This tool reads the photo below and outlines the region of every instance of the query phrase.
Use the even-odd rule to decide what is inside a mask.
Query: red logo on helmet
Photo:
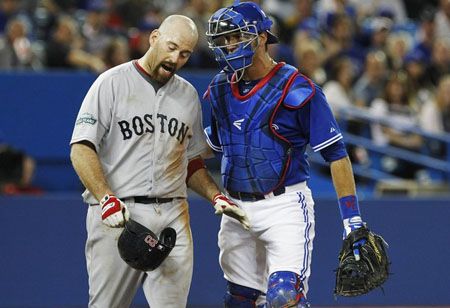
[[[153,248],[157,245],[158,241],[159,240],[154,239],[151,235],[147,235],[144,240],[149,246]]]

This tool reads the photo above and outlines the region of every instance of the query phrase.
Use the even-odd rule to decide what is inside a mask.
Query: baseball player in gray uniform
[[[192,20],[182,15],[173,15],[166,18],[158,29],[153,31],[149,36],[150,47],[146,54],[140,59],[117,66],[100,75],[90,88],[80,108],[71,140],[71,161],[86,190],[83,194],[84,201],[89,204],[86,221],[88,234],[85,250],[89,281],[89,307],[128,307],[141,284],[150,307],[185,307],[192,275],[193,261],[193,248],[186,197],[188,186],[212,202],[217,214],[226,214],[239,220],[245,229],[249,224],[244,212],[222,194],[206,170],[202,157],[207,148],[203,138],[201,110],[198,95],[193,86],[175,73],[190,57],[198,38],[197,30]],[[155,271],[144,272],[131,268],[120,258],[117,247],[117,240],[124,224],[130,217],[158,234],[166,227],[172,227],[177,233],[176,245],[162,264]]]

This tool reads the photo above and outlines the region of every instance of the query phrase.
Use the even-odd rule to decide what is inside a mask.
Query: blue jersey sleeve
[[[330,107],[321,88],[316,85],[316,92],[309,103],[310,107],[309,119],[310,145],[314,152],[320,151],[342,139],[342,135],[338,125],[333,115]]]
[[[348,155],[345,146],[344,142],[341,139],[325,148],[319,151],[321,155],[325,161],[330,162],[338,160],[347,156]]]

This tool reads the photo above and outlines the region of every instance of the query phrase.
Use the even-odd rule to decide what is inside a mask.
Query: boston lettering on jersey
[[[133,133],[138,136],[142,135],[145,133],[154,133],[155,129],[155,125],[153,121],[153,116],[149,114],[145,114],[143,117],[137,116],[133,117],[130,122],[125,120],[119,121],[118,124],[123,135],[123,140],[130,139],[133,135]],[[159,123],[160,131],[162,133],[167,133],[171,136],[174,137],[182,144],[186,136],[189,129],[189,126],[175,118],[168,119],[166,115],[158,113],[156,123]]]

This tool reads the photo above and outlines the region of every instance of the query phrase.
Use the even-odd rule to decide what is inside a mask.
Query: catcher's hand
[[[106,194],[101,200],[100,204],[102,211],[102,220],[104,224],[110,227],[120,227],[124,226],[125,222],[129,220],[130,215],[125,203],[113,195]]]
[[[224,214],[235,219],[239,221],[243,227],[248,231],[250,227],[250,223],[247,216],[243,210],[238,207],[235,203],[230,200],[224,195],[219,193],[214,196],[213,201],[213,205],[215,209],[215,214],[218,215]]]
[[[387,244],[382,237],[373,233],[364,226],[351,232],[345,239],[339,255],[339,266],[336,272],[336,285],[334,291],[335,295],[346,296],[356,296],[364,294],[382,285],[387,279],[389,275],[389,267],[390,263],[386,251]],[[354,252],[355,245],[358,245],[359,256],[359,260],[356,260]]]

